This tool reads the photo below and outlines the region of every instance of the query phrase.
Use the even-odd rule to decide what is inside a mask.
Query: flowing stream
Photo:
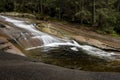
[[[30,50],[42,48],[47,48],[51,49],[58,48],[62,46],[66,46],[71,50],[75,52],[80,52],[80,50],[84,50],[83,51],[87,53],[85,54],[96,56],[102,58],[107,58],[113,60],[119,59],[120,58],[114,56],[120,56],[120,55],[110,52],[106,52],[100,49],[96,48],[92,46],[86,45],[81,45],[76,42],[77,41],[72,40],[68,40],[62,39],[52,35],[50,35],[46,33],[40,31],[35,27],[37,27],[36,25],[24,20],[20,20],[13,18],[4,16],[0,16],[2,18],[7,22],[12,24],[13,26],[14,24],[14,28],[9,28],[9,27],[5,30],[7,30],[6,33],[8,35],[13,39],[22,47],[26,50]]]

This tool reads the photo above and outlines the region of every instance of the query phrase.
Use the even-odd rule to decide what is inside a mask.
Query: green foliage
[[[97,26],[99,30],[101,30],[105,32],[106,33],[112,33],[116,32],[116,33],[120,34],[120,1],[118,0],[0,0],[0,12],[8,12],[12,11],[19,12],[25,12],[30,13],[37,14],[37,19],[44,19],[44,17],[47,17],[43,15],[51,16],[48,18],[52,17],[56,18],[60,20],[64,20],[78,23],[82,24],[93,25]]]
[[[81,24],[86,23],[90,23],[90,19],[92,14],[88,11],[87,10],[84,10],[77,12],[75,15],[76,18],[81,21]]]
[[[112,27],[116,24],[117,20],[118,15],[117,17],[118,13],[117,11],[116,13],[116,11],[112,9],[102,8],[103,9],[98,9],[97,11],[98,15],[99,16],[97,17],[101,16],[102,22],[102,26],[107,27]],[[99,19],[100,18],[98,18],[98,19]]]

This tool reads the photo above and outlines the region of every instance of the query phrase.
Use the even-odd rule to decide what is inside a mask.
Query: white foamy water
[[[25,50],[29,50],[43,47],[53,47],[66,46],[70,46],[70,49],[74,51],[79,51],[79,48],[87,52],[87,54],[88,54],[100,57],[108,57],[112,59],[113,59],[115,58],[111,56],[116,55],[117,55],[117,54],[106,52],[97,48],[87,45],[81,45],[76,42],[77,41],[72,41],[72,42],[58,38],[42,32],[36,29],[34,25],[29,23],[29,24],[24,21],[18,20],[11,18],[3,16],[0,16],[5,19],[5,21],[9,22],[13,24],[17,27],[24,29],[32,33],[34,36],[30,38],[36,39],[40,39],[41,41],[41,38],[44,44],[41,46],[41,45],[33,47],[30,47]]]

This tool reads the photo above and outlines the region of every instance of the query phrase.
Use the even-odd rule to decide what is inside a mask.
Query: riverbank
[[[105,34],[107,35],[100,34],[96,32],[95,28],[83,26],[83,25],[69,23],[67,22],[62,22],[54,20],[50,21],[52,20],[45,21],[41,20],[37,20],[34,15],[26,13],[21,13],[12,12],[8,13],[1,13],[2,15],[6,15],[11,16],[20,17],[36,23],[38,24],[40,30],[41,30],[50,34],[64,38],[66,38],[66,37],[74,39],[78,41],[79,42],[91,45],[104,50],[108,51],[112,51],[118,53],[120,53],[120,37],[114,37],[110,35]]]
[[[102,49],[106,51],[110,51],[118,53],[120,53],[120,44],[119,46],[120,42],[120,38],[118,37],[114,37],[110,35],[105,34],[107,35],[100,34],[95,31],[96,30],[90,27],[83,26],[76,24],[67,23],[66,21],[66,23],[55,21],[49,21],[45,22],[47,21],[41,21],[43,22],[39,22],[44,26],[46,26],[50,25],[52,27],[50,28],[49,26],[49,29],[51,29],[51,32],[46,29],[47,30],[42,30],[47,32],[49,32],[47,33],[53,34],[53,33],[59,36],[60,31],[62,35],[63,34],[68,36],[67,37],[71,38],[81,43],[83,43],[94,46],[98,48]],[[57,31],[58,33],[56,33]],[[59,29],[59,32],[58,31]]]
[[[22,49],[26,50],[28,56],[42,62],[54,65],[56,65],[73,69],[76,69],[90,71],[100,71],[119,72],[119,62],[115,61],[116,62],[111,61],[112,60],[117,60],[119,61],[119,54],[115,54],[118,53],[119,53],[119,49],[113,48],[114,47],[109,47],[108,44],[106,44],[100,41],[99,38],[95,38],[97,37],[96,35],[94,39],[89,37],[87,32],[87,31],[84,31],[84,30],[88,27],[81,27],[77,29],[78,28],[74,26],[76,25],[71,24],[73,26],[69,26],[71,25],[67,23],[66,24],[64,23],[53,21],[42,21],[34,19],[30,19],[14,17],[8,16],[10,17],[1,16],[1,22],[2,22],[5,24],[3,25],[8,24],[4,29],[4,26],[1,28],[3,33],[4,33],[12,39],[16,41]],[[75,47],[69,48],[69,45],[68,47],[63,45],[63,48],[60,48],[52,51],[52,50],[45,52],[42,53],[41,49],[35,46],[39,46],[42,44],[37,44],[42,42],[41,39],[41,37],[44,42],[47,42],[47,44],[56,42],[57,38],[54,36],[60,37],[66,40],[68,39],[65,38],[72,38],[71,40],[75,39],[76,40],[80,43],[82,49],[83,49],[83,47],[86,51],[83,51],[80,49]],[[108,51],[106,52],[105,52],[101,50],[100,49],[102,49]],[[35,31],[38,29],[40,29],[40,31]],[[46,33],[53,34],[51,35],[46,34]],[[36,25],[32,23],[37,23],[37,25]],[[81,29],[84,32],[81,33]],[[86,45],[84,44],[88,44],[88,46],[84,46]],[[33,35],[32,33],[37,33]],[[116,53],[111,53],[114,51]],[[86,55],[90,53],[91,55]],[[42,37],[40,36],[41,34],[42,33]],[[80,50],[77,52],[76,50]],[[110,64],[109,62],[108,64],[109,61],[110,59]],[[73,27],[75,29],[72,29]],[[94,56],[91,56],[92,54]],[[38,41],[35,40],[37,39]],[[69,29],[70,27],[71,29]],[[91,31],[90,29],[89,31]],[[43,32],[41,32],[42,30]],[[69,41],[69,39],[67,40]],[[82,45],[83,43],[84,45]],[[93,47],[94,45],[95,47]],[[95,48],[96,46],[97,48]],[[44,48],[43,50],[45,50]],[[90,46],[91,45],[93,46]],[[96,56],[98,57],[95,57]]]

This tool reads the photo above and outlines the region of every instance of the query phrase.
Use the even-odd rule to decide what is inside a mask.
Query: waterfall
[[[42,35],[41,37],[43,41],[44,45],[45,45],[56,42],[58,43],[62,42],[61,41],[51,36],[47,35]]]
[[[73,41],[68,40],[64,40],[54,36],[48,34],[40,31],[36,29],[37,28],[33,25],[35,24],[27,23],[23,20],[24,21],[14,19],[12,18],[7,17],[3,16],[0,16],[6,20],[4,21],[6,21],[13,24],[17,27],[21,29],[27,30],[25,31],[30,35],[30,39],[32,40],[30,40],[26,38],[27,36],[22,33],[21,34],[28,43],[29,41],[29,44],[33,45],[33,42],[35,41],[31,41],[35,39],[39,40],[37,44],[34,44],[35,46],[30,46],[26,48],[26,50],[37,49],[35,48],[46,47],[53,47],[66,46],[70,46],[70,49],[74,51],[79,51],[79,49],[81,49],[87,52],[87,54],[96,56],[101,57],[108,57],[112,59],[113,59],[115,58],[111,56],[117,55],[120,56],[120,55],[113,53],[106,52],[97,48],[93,47],[94,46],[85,45],[81,45],[76,42],[77,41],[71,40]],[[42,42],[41,43],[41,44],[38,43]]]

